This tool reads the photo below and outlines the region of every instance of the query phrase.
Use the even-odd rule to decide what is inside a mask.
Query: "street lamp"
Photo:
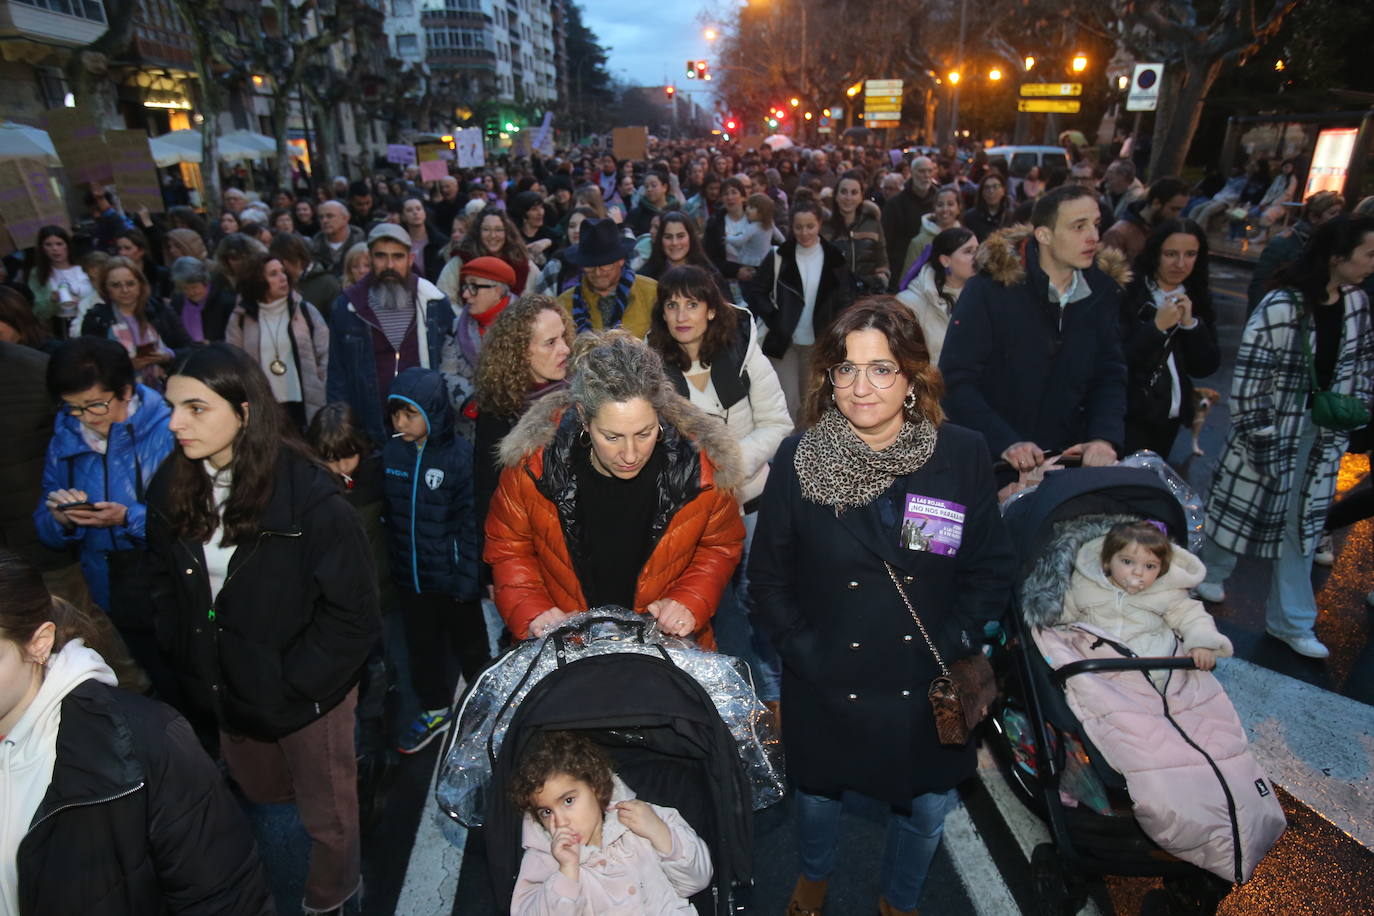
[[[857,95],[861,91],[862,85],[862,80],[847,88],[846,95],[851,98]]]
[[[800,99],[796,97],[791,97],[789,101],[790,106],[794,108],[799,107],[800,103]]]
[[[957,71],[950,71],[947,75],[948,82],[952,85],[957,85],[960,79],[960,73]]]
[[[1034,68],[1036,62],[1036,58],[1032,56],[1027,56],[1024,60],[1024,67],[1027,72]]]
[[[704,30],[703,37],[708,41],[713,41],[717,39],[718,35],[716,29],[708,27]]]
[[[1072,60],[1071,67],[1074,73],[1082,73],[1088,67],[1088,60],[1086,56],[1080,53],[1075,55]]]
[[[1003,75],[1001,70],[998,68],[994,68],[989,71],[988,76],[989,80],[994,81],[1000,81]]]

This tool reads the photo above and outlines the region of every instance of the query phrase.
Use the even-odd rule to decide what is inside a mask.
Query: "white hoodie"
[[[113,687],[117,683],[115,675],[98,653],[87,647],[79,639],[72,641],[50,657],[43,683],[30,705],[14,728],[0,740],[0,916],[19,916],[16,853],[52,780],[61,715],[61,701],[79,684],[92,679]]]

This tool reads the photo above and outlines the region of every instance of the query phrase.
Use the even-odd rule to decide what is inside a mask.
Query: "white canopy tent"
[[[40,129],[10,121],[0,121],[0,159],[23,158],[33,158],[42,159],[51,167],[60,167],[62,164],[47,133]]]
[[[164,167],[180,163],[202,163],[202,136],[199,130],[187,129],[172,132],[149,140],[155,165]],[[219,137],[218,154],[220,161],[233,161],[265,158],[274,155],[276,150],[276,140],[265,135],[240,130],[227,133]]]

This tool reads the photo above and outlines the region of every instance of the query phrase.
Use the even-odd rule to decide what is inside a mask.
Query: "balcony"
[[[440,27],[448,27],[484,29],[490,26],[492,22],[491,17],[480,12],[444,9],[426,9],[421,12],[420,21],[423,28]]]
[[[427,51],[425,60],[432,68],[448,70],[496,70],[496,58],[493,52],[481,49],[441,48],[432,48]]]
[[[25,38],[66,47],[82,47],[94,41],[108,30],[103,4],[97,0],[0,0],[0,38]]]

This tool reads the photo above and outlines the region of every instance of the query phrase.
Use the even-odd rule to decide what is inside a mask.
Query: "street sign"
[[[894,94],[900,94],[903,90],[903,79],[887,79],[885,80],[866,80],[864,85],[865,87],[865,94],[877,94],[881,95]]]
[[[1136,63],[1125,107],[1129,111],[1152,111],[1156,110],[1164,66],[1163,63],[1155,62],[1151,63]]]
[[[901,115],[900,111],[894,111],[888,112],[885,111],[881,112],[865,112],[865,120],[873,122],[882,121],[880,122],[899,121]]]
[[[1081,102],[1077,99],[1050,98],[1018,99],[1018,111],[1036,113],[1060,113],[1075,114],[1080,112]]]
[[[1082,83],[1025,83],[1020,85],[1020,95],[1024,97],[1057,97],[1082,96]]]
[[[902,108],[901,102],[883,102],[875,105],[871,100],[865,106],[865,113],[870,114],[877,112],[900,112]]]
[[[895,127],[901,116],[903,88],[903,79],[886,79],[884,80],[866,80],[864,86],[864,119],[873,127]]]

